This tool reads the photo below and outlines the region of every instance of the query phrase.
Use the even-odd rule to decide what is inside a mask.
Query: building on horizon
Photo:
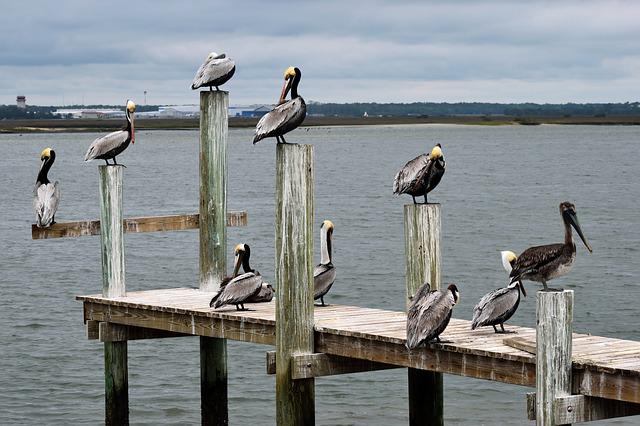
[[[26,96],[20,95],[18,97],[17,95],[16,102],[17,108],[21,109],[25,109],[26,107]]]

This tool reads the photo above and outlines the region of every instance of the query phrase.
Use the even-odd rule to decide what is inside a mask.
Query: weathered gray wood
[[[564,397],[556,398],[554,405],[554,413],[556,420],[561,423],[577,423],[602,420],[620,417],[640,415],[640,404],[582,395],[571,395]],[[536,393],[527,393],[527,412],[529,420],[536,420]]]
[[[537,402],[536,415],[536,424],[543,426],[552,426],[564,424],[554,417],[554,403],[557,398],[570,396],[572,380],[571,373],[573,302],[573,290],[568,290],[554,292],[537,291],[537,296],[536,361],[536,398]]]
[[[199,229],[199,214],[184,214],[182,215],[175,215],[125,218],[123,225],[125,233],[136,233],[159,232],[177,231],[195,229]],[[32,224],[32,239],[43,239],[100,235],[100,220],[84,220],[86,221],[58,222],[46,228],[40,228]],[[242,226],[246,226],[248,221],[248,216],[246,211],[233,211],[227,213],[227,226],[237,227]]]
[[[429,282],[432,289],[439,289],[441,285],[440,268],[441,259],[440,252],[440,229],[441,225],[440,204],[431,204],[423,205],[409,204],[404,206],[404,225],[405,243],[407,304],[424,282]],[[443,425],[443,374],[430,371],[418,370],[409,368],[408,373],[409,415],[409,425]]]
[[[536,355],[536,342],[531,340],[520,337],[512,337],[503,339],[503,343],[508,346],[529,353]]]
[[[123,166],[119,165],[102,165],[98,167],[100,180],[100,202],[101,236],[102,269],[103,295],[107,297],[118,297],[125,296],[125,273],[122,196],[123,192]]]
[[[99,322],[98,333],[97,338],[102,342],[110,342],[136,340],[140,340],[164,338],[192,336],[190,334],[180,333],[168,331],[146,328],[130,326],[107,322]]]
[[[86,321],[86,325],[87,339],[90,340],[97,340],[99,337],[99,324],[101,324],[97,321],[89,320],[90,321]]]
[[[294,355],[292,358],[292,377],[294,380],[354,373],[376,371],[397,368],[402,368],[393,365],[364,360],[319,353],[312,354]],[[266,351],[267,370],[267,374],[276,374],[276,351]]]
[[[314,190],[313,146],[309,145],[285,144],[278,144],[276,148],[276,218],[275,222],[276,256],[275,272],[277,287],[276,310],[276,364],[276,412],[278,425],[311,425],[315,423],[314,402],[314,379],[293,380],[291,365],[292,356],[307,353],[313,353],[314,340],[313,335],[313,248]]]
[[[102,268],[103,296],[113,298],[125,296],[125,273],[122,200],[123,184],[123,165],[102,165],[98,167],[100,187],[100,213]],[[105,378],[105,425],[129,425],[128,390],[127,341],[122,342],[104,342]]]
[[[199,214],[200,244],[200,289],[204,291],[218,290],[226,272],[227,240],[226,228],[227,218],[227,145],[228,123],[228,91],[201,91],[200,96],[200,195]],[[228,405],[226,340],[212,337],[200,337],[201,379],[201,421],[203,425],[228,425]]]
[[[226,237],[226,227],[227,207],[226,203],[227,179],[228,93],[223,91],[201,91],[200,96],[200,200],[199,208],[200,218],[199,224],[200,232],[200,289],[208,291],[218,290],[220,284],[226,273],[226,258],[227,254]]]

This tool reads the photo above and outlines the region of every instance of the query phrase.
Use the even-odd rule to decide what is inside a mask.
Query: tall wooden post
[[[440,204],[419,205],[411,204],[404,206],[404,221],[406,272],[407,304],[424,282],[429,282],[432,289],[439,289],[441,285],[440,268],[441,259],[440,252],[440,233],[441,225]],[[436,426],[444,424],[443,415],[443,374],[409,368],[408,373],[409,415],[409,425],[425,425]]]
[[[314,190],[313,147],[309,145],[285,144],[278,144],[276,160],[276,219],[275,223],[276,257],[275,273],[277,286],[276,309],[276,409],[278,425],[311,425],[315,423],[314,400],[314,378],[292,380],[291,369],[291,359],[294,354],[313,353],[314,346],[313,329],[314,325],[313,314],[313,248]]]
[[[536,424],[542,426],[556,426],[554,415],[554,402],[556,398],[571,395],[571,374],[573,302],[574,298],[574,290],[565,290],[563,291],[537,292],[536,363]]]
[[[227,207],[226,203],[227,179],[228,91],[201,91],[200,96],[200,202],[199,206],[200,256],[200,289],[204,291],[217,291],[226,273],[226,263],[227,249],[226,226]],[[227,369],[226,346],[226,339],[206,337],[200,337],[201,387],[201,420],[203,425],[228,425]]]
[[[103,296],[112,298],[125,296],[125,274],[122,197],[123,189],[123,166],[119,165],[106,166],[102,164],[99,168],[101,234],[101,244],[103,287]],[[129,425],[127,346],[127,341],[104,342],[105,380],[105,425]]]

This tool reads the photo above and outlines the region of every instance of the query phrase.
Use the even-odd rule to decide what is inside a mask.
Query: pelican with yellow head
[[[55,215],[58,207],[60,196],[59,182],[51,183],[48,177],[48,173],[56,158],[56,152],[51,148],[46,148],[41,152],[40,159],[41,163],[34,190],[34,196],[33,205],[36,216],[36,225],[39,227],[48,227],[55,223]]]
[[[298,93],[298,87],[301,77],[301,72],[299,68],[291,66],[284,71],[284,82],[278,103],[276,107],[262,117],[257,124],[253,141],[254,144],[263,139],[272,137],[276,138],[277,143],[286,143],[283,135],[299,127],[306,117],[306,104],[304,100]],[[285,100],[289,92],[291,93],[291,100]]]
[[[116,156],[123,152],[129,145],[135,143],[135,135],[134,114],[136,109],[136,105],[132,100],[127,100],[125,111],[125,126],[120,130],[108,134],[93,141],[85,155],[84,161],[87,162],[96,159],[103,159],[107,165],[111,165],[108,160],[113,160],[113,165],[117,165]]]
[[[517,281],[509,284],[507,287],[496,289],[483,296],[474,308],[472,323],[471,329],[486,326],[492,326],[495,333],[507,333],[504,327],[504,323],[514,315],[519,305],[520,299],[520,293],[526,297],[526,291],[521,281]],[[518,258],[514,252],[510,251],[501,251],[501,258],[503,267],[509,274]],[[500,325],[500,332],[495,326]]]
[[[334,224],[329,220],[325,220],[322,224],[320,231],[321,251],[321,261],[314,269],[314,300],[321,299],[321,306],[326,306],[323,298],[328,293],[335,281],[336,275],[336,269],[332,262],[332,237],[334,228]]]
[[[441,146],[439,143],[434,146],[429,154],[424,153],[406,163],[403,168],[398,171],[395,177],[393,191],[395,195],[404,194],[408,194],[412,196],[414,204],[417,204],[415,197],[420,196],[424,196],[424,204],[427,204],[427,194],[435,188],[440,182],[445,171],[446,164]]]

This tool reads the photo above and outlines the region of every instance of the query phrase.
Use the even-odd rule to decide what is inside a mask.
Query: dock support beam
[[[226,234],[227,208],[226,200],[227,184],[228,91],[201,91],[200,96],[200,193],[199,216],[200,246],[200,291],[218,291],[226,272],[227,241]],[[210,337],[200,337],[201,395],[201,425],[228,425],[227,360],[226,339]]]
[[[292,356],[313,353],[314,346],[313,331],[314,324],[313,287],[313,247],[314,191],[313,149],[312,145],[278,144],[276,160],[276,218],[275,222],[276,258],[275,272],[277,286],[276,309],[276,411],[277,425],[311,425],[315,424],[314,389],[314,378],[294,380],[292,376]]]
[[[571,360],[572,352],[572,328],[574,292],[570,290],[558,291],[537,291],[536,366],[536,425],[541,426],[555,426],[559,424],[554,415],[555,401],[559,398],[566,397],[571,394],[572,376],[571,378],[572,364]]]
[[[99,169],[101,237],[101,244],[103,287],[103,296],[112,298],[125,296],[125,274],[122,197],[123,189],[123,165],[100,165]],[[128,386],[127,341],[104,342],[105,382],[105,425],[129,425]]]
[[[440,253],[441,204],[410,204],[404,206],[404,225],[406,269],[407,304],[424,282],[429,282],[432,290],[441,287],[440,269],[441,258]],[[409,420],[410,425],[424,425],[439,426],[444,424],[443,415],[443,377],[442,373],[414,369],[408,368]]]

